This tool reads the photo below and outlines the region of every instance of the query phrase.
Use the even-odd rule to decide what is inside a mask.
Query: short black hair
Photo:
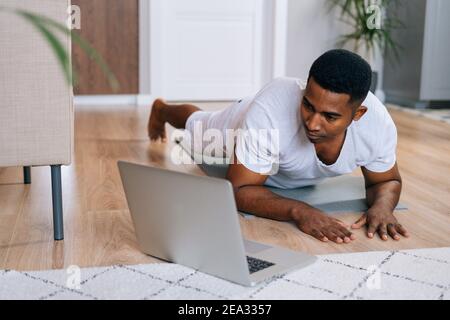
[[[308,81],[312,78],[324,89],[336,93],[342,93],[350,95],[350,103],[362,103],[366,98],[370,90],[372,78],[372,70],[369,64],[360,56],[352,52],[341,49],[337,49],[328,51],[319,57],[313,64],[310,70]]]

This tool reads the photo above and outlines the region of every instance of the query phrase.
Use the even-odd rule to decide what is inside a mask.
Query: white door
[[[272,0],[151,0],[151,63],[150,67],[152,96],[161,96],[169,100],[234,100],[254,93],[265,83],[270,80],[272,72],[273,14]]]

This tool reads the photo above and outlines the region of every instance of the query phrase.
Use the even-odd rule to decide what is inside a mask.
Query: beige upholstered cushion
[[[43,37],[27,22],[21,18],[9,13],[0,12],[0,167],[15,166],[70,164],[73,147],[73,90],[67,83],[56,57]],[[18,7],[53,18],[62,23],[66,23],[68,16],[67,12],[70,1],[64,0],[0,0],[0,6]],[[70,53],[71,46],[70,37],[61,35],[63,43]]]

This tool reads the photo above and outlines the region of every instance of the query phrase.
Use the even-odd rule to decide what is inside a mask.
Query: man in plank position
[[[214,112],[206,112],[193,105],[170,105],[161,100],[155,101],[149,120],[148,131],[151,140],[166,140],[165,123],[169,123],[176,128],[185,129],[194,134],[194,126],[199,123],[206,129],[217,129],[224,133],[226,129],[255,130],[266,129],[275,130],[278,135],[276,152],[273,152],[273,143],[252,134],[237,139],[233,151],[233,161],[228,170],[227,178],[233,185],[238,209],[261,217],[284,221],[294,221],[300,230],[324,242],[348,243],[356,238],[344,223],[303,202],[285,198],[275,194],[263,186],[271,186],[290,189],[314,184],[326,178],[350,173],[360,166],[365,179],[366,195],[369,209],[351,228],[367,227],[367,236],[372,239],[376,233],[385,241],[389,236],[398,241],[401,236],[408,237],[407,231],[398,222],[393,213],[400,197],[402,182],[396,161],[397,130],[386,108],[369,90],[371,83],[371,66],[359,56],[346,50],[331,50],[319,57],[312,66],[306,86],[297,79],[289,78],[276,79],[263,88],[256,96],[242,100],[223,110]]]

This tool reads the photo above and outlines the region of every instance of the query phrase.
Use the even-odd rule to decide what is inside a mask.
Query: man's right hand
[[[332,241],[339,244],[344,243],[350,243],[351,241],[356,239],[355,235],[350,232],[347,225],[341,221],[327,215],[323,212],[314,208],[303,210],[293,210],[293,219],[300,230],[305,233],[312,236],[321,241],[325,242]]]

